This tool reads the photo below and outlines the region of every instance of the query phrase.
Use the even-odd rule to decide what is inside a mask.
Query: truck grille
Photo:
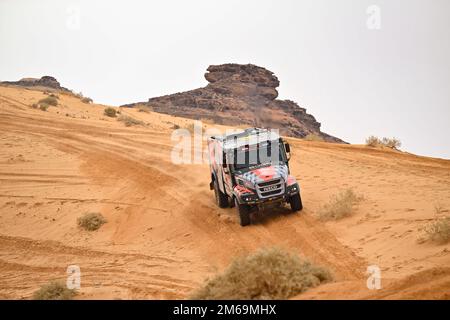
[[[283,179],[277,178],[279,179],[276,179],[259,183],[256,186],[256,190],[259,197],[263,199],[284,194],[284,183]]]

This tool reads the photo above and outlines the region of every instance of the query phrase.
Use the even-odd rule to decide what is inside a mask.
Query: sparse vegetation
[[[84,97],[80,100],[84,103],[89,104],[93,103],[93,100],[90,98],[88,97]]]
[[[94,231],[98,229],[104,224],[107,222],[105,218],[99,213],[88,213],[83,216],[78,218],[77,222],[78,222],[79,227],[80,227],[88,231]]]
[[[59,96],[53,93],[51,93],[50,92],[49,97],[57,99],[59,99]]]
[[[355,205],[363,199],[363,197],[356,195],[352,189],[348,189],[338,194],[333,196],[332,196],[330,200],[319,212],[319,218],[323,220],[337,220],[349,216],[353,213]]]
[[[141,105],[138,107],[138,111],[140,112],[149,113],[151,110],[151,108],[147,106]]]
[[[180,127],[178,124],[177,124],[173,124],[172,129],[176,130],[181,128]]]
[[[301,259],[297,256],[280,249],[274,248],[260,250],[253,254],[235,259],[231,264],[223,273],[216,276],[206,282],[204,286],[192,294],[191,299],[286,299],[296,295],[331,279],[332,278],[330,272],[324,268],[315,265],[306,260]]]
[[[440,244],[444,244],[450,242],[450,217],[444,217],[446,218],[441,218],[427,225],[424,229],[428,237],[428,239],[432,241]]]
[[[42,104],[39,104],[39,109],[42,111],[47,111],[47,110],[49,107],[49,105],[44,103],[40,103]]]
[[[104,114],[109,117],[116,117],[116,112],[117,112],[115,108],[109,107],[108,107],[104,109]]]
[[[443,213],[448,211],[443,207],[441,203],[436,203],[434,206],[435,213],[438,215],[442,214]]]
[[[371,136],[366,139],[366,145],[372,147],[387,147],[393,149],[398,149],[401,147],[401,143],[399,139],[393,138],[389,138],[383,137],[385,138],[379,139],[380,138],[373,136]]]
[[[44,104],[46,104],[50,106],[57,106],[58,102],[58,99],[56,97],[52,96],[48,96],[48,97],[42,99],[38,101],[38,103],[39,105]]]
[[[324,141],[323,137],[320,136],[315,134],[308,134],[305,138],[304,136],[304,140],[309,141],[322,141],[322,142]]]
[[[68,289],[66,285],[62,282],[57,281],[53,281],[43,285],[39,290],[34,293],[33,298],[35,300],[71,300],[76,294],[76,290]]]
[[[145,123],[143,121],[136,119],[126,115],[121,115],[117,120],[122,122],[128,127],[136,125],[143,125],[144,127]]]

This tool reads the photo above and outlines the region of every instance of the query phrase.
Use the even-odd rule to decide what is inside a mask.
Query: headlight
[[[300,189],[299,190],[299,185],[296,183],[293,184],[287,187],[288,192],[291,193],[295,193],[299,191]]]
[[[250,181],[241,179],[237,179],[237,183],[240,185],[253,190],[254,188],[254,186]]]

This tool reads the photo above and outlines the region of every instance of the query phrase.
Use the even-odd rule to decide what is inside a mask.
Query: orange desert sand
[[[104,105],[84,104],[76,97],[60,93],[59,105],[44,112],[30,107],[45,96],[43,92],[13,87],[0,87],[0,299],[29,299],[41,285],[53,279],[65,279],[67,266],[78,265],[81,269],[81,289],[77,299],[183,299],[202,284],[205,278],[223,270],[234,257],[265,247],[279,246],[329,268],[334,273],[334,280],[294,297],[298,299],[450,299],[450,244],[440,245],[424,240],[423,226],[441,216],[450,215],[450,161],[423,157],[386,149],[377,149],[364,146],[311,142],[288,138],[292,151],[291,170],[301,184],[304,209],[300,214],[290,214],[288,209],[265,213],[249,227],[240,227],[235,209],[220,209],[215,205],[213,192],[209,190],[209,169],[207,164],[175,165],[171,160],[173,126],[187,127],[192,120],[155,113],[122,108],[122,113],[143,121],[148,125],[127,127],[121,122],[103,115]],[[316,214],[331,196],[348,188],[365,197],[352,216],[338,221],[320,222]],[[77,218],[88,212],[100,212],[109,221],[96,232],[82,231],[77,225]],[[369,265],[378,265],[382,272],[382,290],[368,290],[366,270]],[[437,204],[442,208],[436,213]]]

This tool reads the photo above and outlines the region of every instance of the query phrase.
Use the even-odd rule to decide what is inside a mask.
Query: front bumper
[[[289,198],[294,195],[300,193],[300,188],[297,182],[289,186],[286,186],[285,190],[283,194],[264,198],[260,198],[256,193],[250,194],[245,194],[238,196],[238,200],[240,204],[257,205],[279,202],[288,202]]]

